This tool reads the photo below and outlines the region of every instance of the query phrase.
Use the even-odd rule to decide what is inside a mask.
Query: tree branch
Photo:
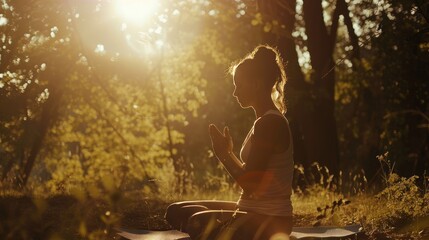
[[[344,0],[338,0],[338,1],[343,3],[341,4],[342,10],[342,14],[344,17],[344,22],[347,27],[348,32],[351,43],[353,47],[353,53],[352,58],[355,59],[359,59],[360,57],[360,51],[359,40],[354,30],[353,24],[351,19],[350,16],[348,7]]]
[[[329,36],[330,40],[329,47],[329,51],[331,54],[332,56],[334,48],[335,47],[337,34],[339,17],[341,14],[341,7],[339,6],[343,0],[337,0],[334,12],[333,12],[331,28],[330,29]]]
[[[325,23],[323,15],[322,1],[312,0],[304,0],[303,3],[303,14],[304,18],[306,35],[308,36],[307,44],[310,55],[312,68],[314,69],[314,74],[312,77],[316,85],[324,86],[329,93],[327,94],[331,95],[333,90],[333,81],[328,81],[322,80],[321,75],[326,72],[333,66],[332,55],[328,48],[329,46],[330,40]]]
[[[357,36],[354,30],[353,24],[349,14],[350,13],[347,4],[344,0],[337,0],[335,9],[333,14],[332,21],[329,38],[330,38],[329,51],[332,55],[335,47],[338,27],[339,23],[339,16],[343,14],[344,20],[344,24],[346,25],[348,33],[353,49],[352,59],[360,59],[360,50],[359,41]]]

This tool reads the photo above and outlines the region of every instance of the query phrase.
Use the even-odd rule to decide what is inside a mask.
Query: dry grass
[[[166,207],[172,202],[184,200],[209,199],[236,200],[239,196],[239,189],[234,185],[224,184],[225,177],[218,181],[222,183],[217,191],[210,191],[198,189],[196,185],[188,186],[190,190],[176,193],[177,188],[165,186],[157,193],[151,193],[146,190],[129,192],[120,191],[114,188],[106,188],[99,191],[94,189],[72,189],[68,194],[56,195],[35,195],[28,191],[24,193],[0,188],[0,239],[49,239],[53,240],[66,239],[117,239],[114,229],[119,226],[127,228],[138,229],[164,230],[171,228],[163,218]],[[328,170],[315,165],[316,170],[311,173],[302,171],[302,177],[307,176],[305,188],[295,190],[292,199],[294,210],[294,226],[331,225],[341,226],[354,223],[362,224],[364,231],[358,239],[429,239],[429,194],[425,183],[423,187],[416,184],[417,177],[407,178],[400,177],[391,171],[387,171],[385,175],[385,186],[383,190],[375,193],[368,192],[365,178],[360,175],[352,175],[341,180],[336,180],[330,176]]]
[[[115,239],[113,228],[120,226],[128,228],[164,230],[170,228],[163,218],[165,207],[171,202],[160,199],[143,198],[140,194],[132,193],[120,198],[116,204],[112,206],[111,202],[100,199],[87,199],[84,203],[71,196],[57,196],[44,199],[40,198],[36,199],[27,197],[6,197],[0,198],[0,235],[2,239]],[[365,232],[359,239],[420,239],[429,237],[428,220],[421,216],[410,218],[391,220],[391,216],[385,207],[385,203],[373,195],[367,196],[351,197],[351,203],[336,209],[332,215],[329,210],[326,216],[319,222],[323,225],[343,225],[353,223],[359,223],[363,225]],[[317,222],[317,217],[321,214],[316,209],[328,205],[332,205],[332,201],[337,201],[343,196],[336,193],[321,193],[319,188],[318,193],[302,196],[294,195],[295,226],[310,226]],[[186,196],[182,196],[180,200],[187,199]]]

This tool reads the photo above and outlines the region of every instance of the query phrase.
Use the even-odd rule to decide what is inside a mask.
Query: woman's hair
[[[230,72],[233,77],[238,69],[242,72],[247,79],[253,79],[257,81],[263,81],[262,83],[267,87],[271,87],[271,97],[275,105],[283,114],[286,113],[286,108],[284,96],[284,86],[287,81],[282,59],[278,51],[273,47],[266,45],[259,45],[254,50],[239,61],[230,67]]]

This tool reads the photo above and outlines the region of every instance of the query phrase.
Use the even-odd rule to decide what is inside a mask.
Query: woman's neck
[[[271,98],[271,97],[268,99],[264,99],[263,101],[259,101],[258,103],[253,105],[252,107],[255,113],[257,119],[263,116],[267,111],[272,110],[277,110],[277,109]]]

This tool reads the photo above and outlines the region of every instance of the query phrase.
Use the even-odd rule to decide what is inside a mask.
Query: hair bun
[[[275,62],[276,60],[277,55],[275,51],[272,48],[264,46],[259,46],[254,52],[254,58],[256,61],[267,62],[271,62],[269,61]]]

